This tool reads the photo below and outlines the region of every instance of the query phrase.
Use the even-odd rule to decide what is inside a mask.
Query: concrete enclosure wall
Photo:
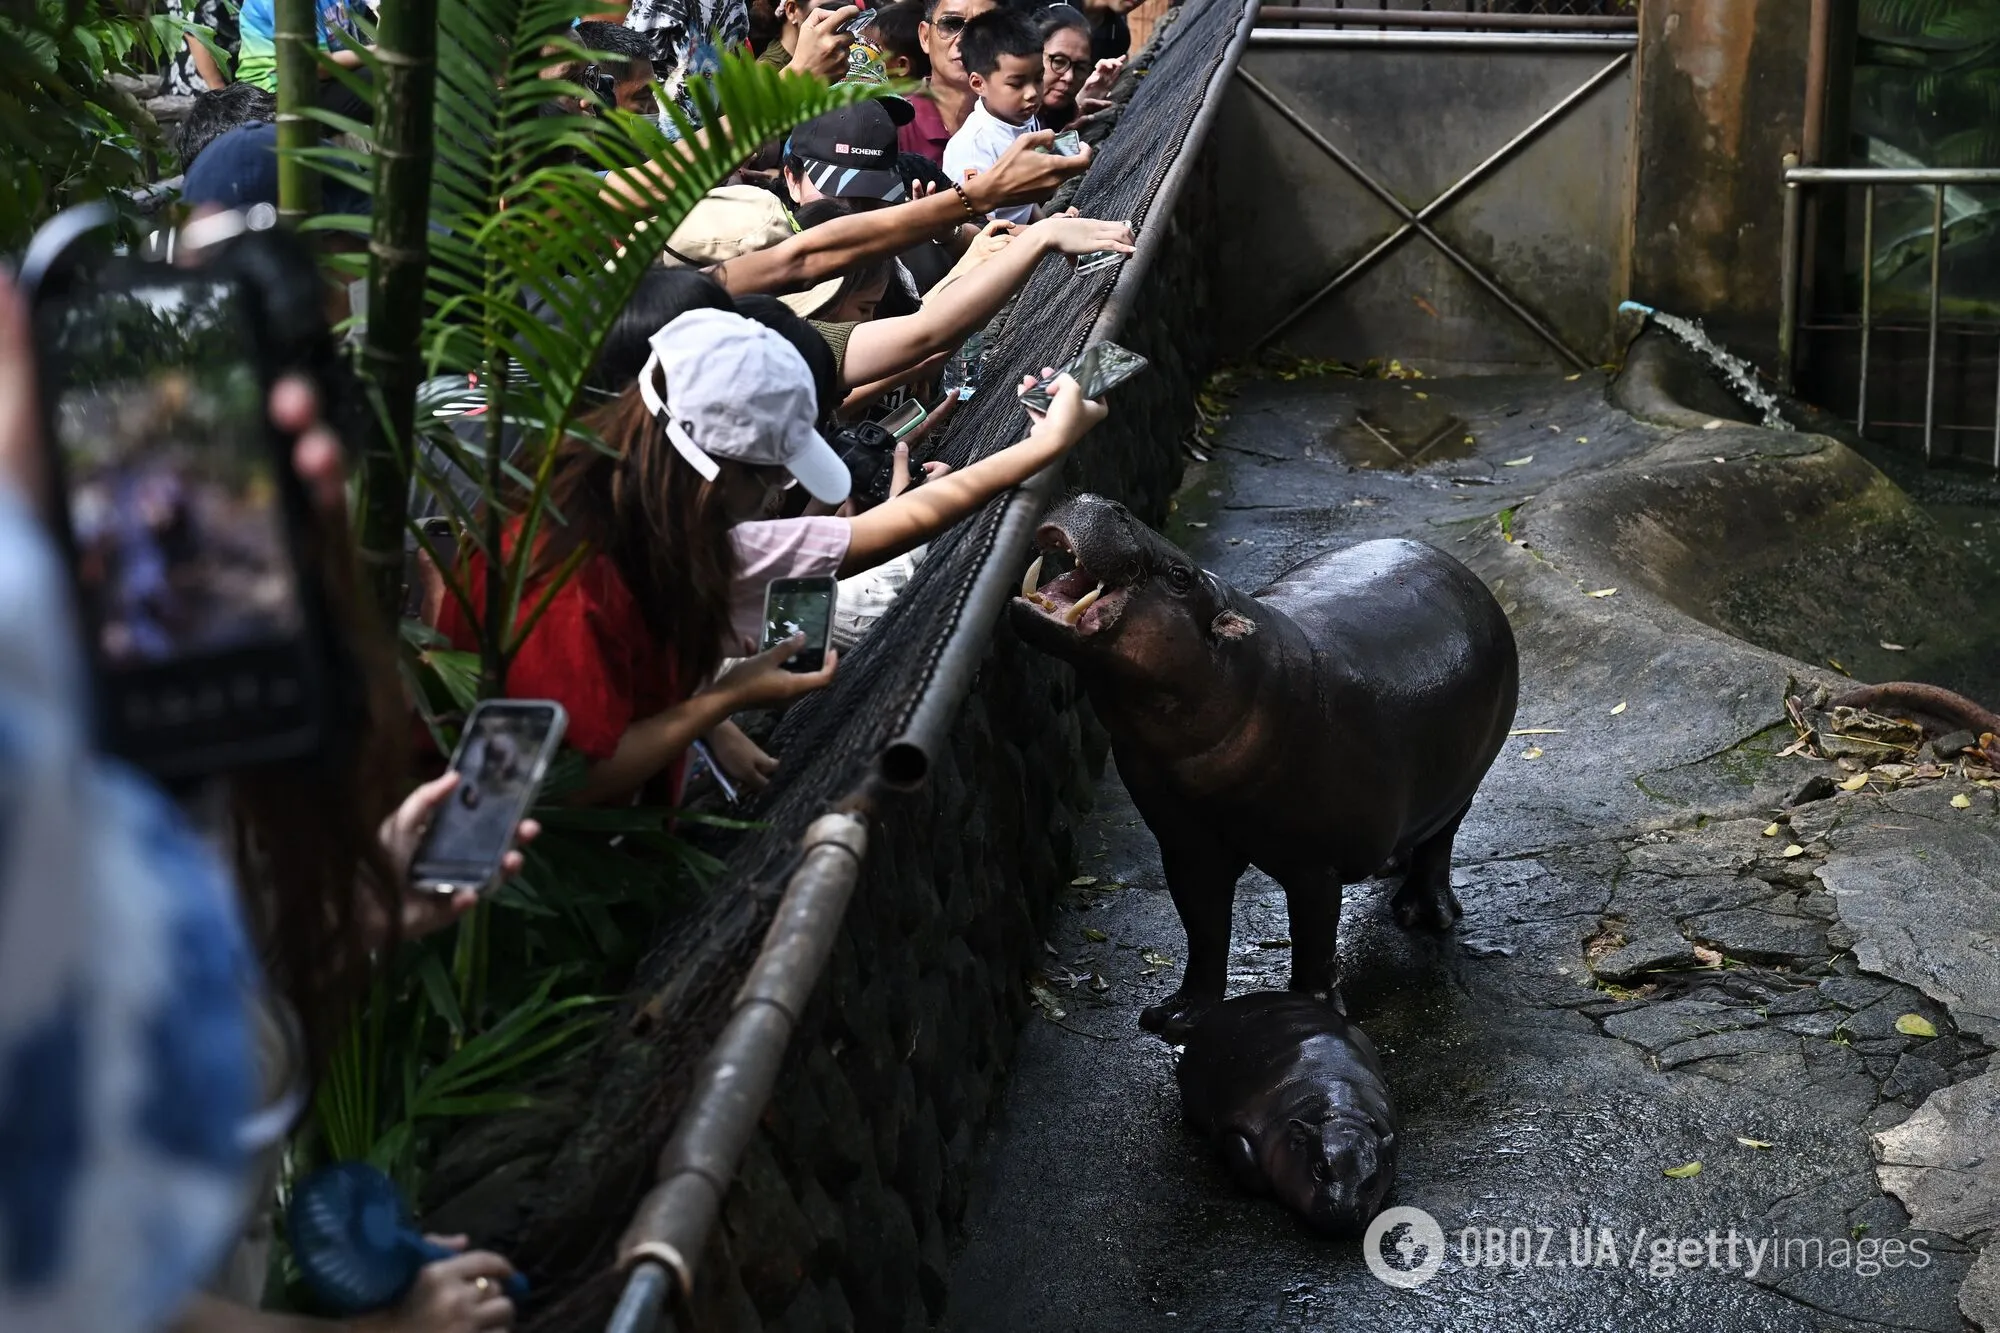
[[[1626,56],[1625,66],[1430,219],[1435,231],[1588,361],[1609,360],[1626,279],[1633,83],[1628,40],[1582,51],[1446,46],[1410,38],[1406,44],[1298,47],[1267,44],[1293,35],[1254,36],[1241,68],[1411,210],[1421,210],[1613,61]],[[1217,129],[1219,189],[1228,225],[1219,261],[1218,312],[1226,346],[1246,349],[1402,225],[1397,213],[1239,77],[1230,88]],[[1560,355],[1427,239],[1412,234],[1289,328],[1276,344],[1295,353],[1350,361],[1393,356],[1435,371],[1569,368]]]

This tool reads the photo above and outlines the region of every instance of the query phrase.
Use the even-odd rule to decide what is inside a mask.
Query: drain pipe
[[[960,707],[1010,593],[1018,586],[1020,554],[1031,538],[1062,474],[1060,462],[1035,475],[1010,494],[994,545],[974,581],[921,699],[912,710],[900,733],[887,744],[878,762],[878,773],[887,787],[906,792],[922,785]],[[1174,210],[1200,156],[1200,148],[1176,155],[1156,191],[1142,230],[1086,340],[1106,340],[1119,332],[1167,236]],[[1181,143],[1203,145],[1219,110],[1224,85],[1233,76],[1259,14],[1259,5],[1249,2]]]
[[[645,1333],[673,1327],[667,1301],[677,1290],[684,1301],[692,1294],[696,1269],[727,1190],[767,1104],[799,1018],[827,963],[866,852],[867,823],[863,813],[849,812],[822,816],[807,829],[802,860],[792,875],[759,954],[737,994],[730,1017],[697,1072],[682,1116],[658,1160],[655,1186],[641,1202],[618,1245],[619,1264],[629,1277],[606,1333]]]

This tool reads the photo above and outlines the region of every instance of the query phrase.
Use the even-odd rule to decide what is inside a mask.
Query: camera
[[[852,480],[851,494],[855,499],[871,505],[883,503],[889,498],[896,437],[875,421],[841,425],[833,434],[831,443],[849,470]],[[920,474],[913,473],[913,482]]]

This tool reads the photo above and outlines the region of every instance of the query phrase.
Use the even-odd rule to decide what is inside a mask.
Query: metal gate
[[[1308,9],[1265,5],[1224,109],[1214,147],[1219,190],[1235,243],[1219,259],[1218,301],[1225,344],[1356,362],[1394,357],[1442,373],[1585,367],[1609,360],[1627,277],[1635,20],[1579,3],[1559,15],[1375,8]]]

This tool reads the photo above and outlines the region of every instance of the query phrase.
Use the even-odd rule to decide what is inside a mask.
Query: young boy
[[[1037,24],[1026,14],[1003,7],[980,15],[966,23],[958,49],[976,101],[959,130],[952,136],[943,154],[943,170],[954,181],[962,182],[971,174],[989,169],[1019,137],[1041,129],[1037,118],[1043,73],[1042,42]],[[996,209],[995,218],[1026,224],[1034,220],[1033,205]]]

